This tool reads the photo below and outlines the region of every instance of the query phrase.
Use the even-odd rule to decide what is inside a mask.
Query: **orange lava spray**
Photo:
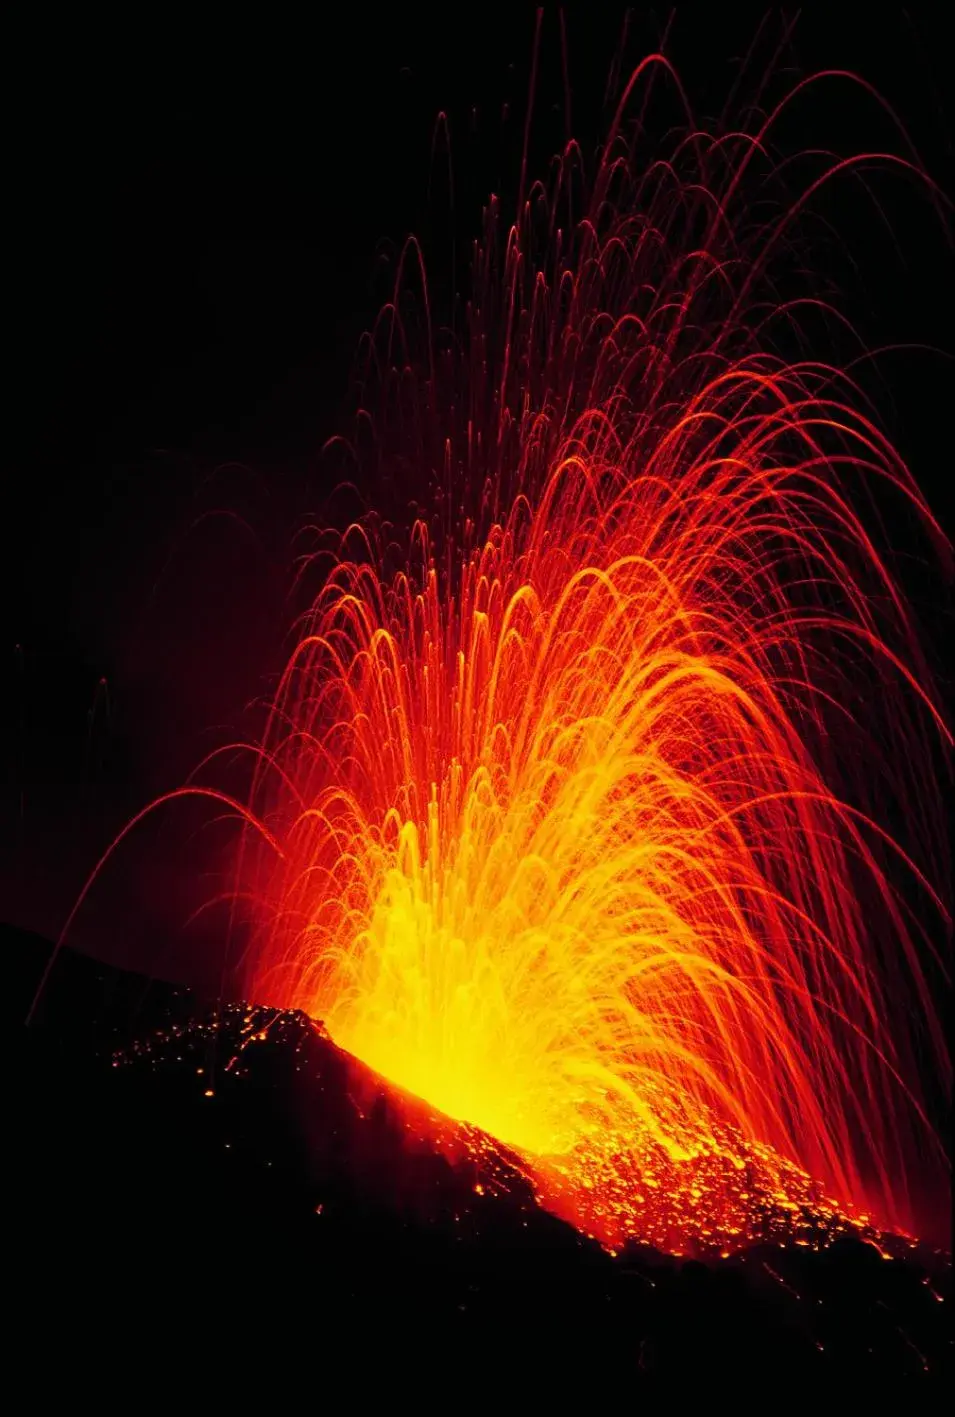
[[[857,382],[857,365],[816,358],[811,337],[848,334],[837,312],[811,292],[780,297],[776,271],[793,268],[800,218],[822,186],[874,160],[818,158],[795,198],[769,152],[778,111],[751,131],[687,129],[647,159],[642,128],[626,119],[642,84],[669,66],[656,55],[634,73],[590,185],[573,144],[502,236],[496,200],[474,251],[472,298],[452,338],[427,335],[427,368],[408,353],[405,253],[392,302],[369,341],[364,425],[389,476],[431,478],[433,511],[402,531],[369,518],[347,531],[296,640],[261,743],[249,809],[273,845],[243,844],[238,890],[255,904],[247,979],[250,997],[308,1011],[349,1051],[448,1114],[488,1130],[524,1156],[543,1199],[610,1244],[628,1236],[679,1249],[691,1241],[729,1246],[759,1232],[751,1202],[834,1214],[872,1205],[884,1222],[906,1220],[903,1153],[921,1116],[906,1011],[917,1020],[941,1071],[950,1066],[922,964],[929,948],[897,873],[934,900],[930,881],[878,821],[881,799],[905,800],[916,840],[934,831],[930,783],[935,744],[949,741],[872,508],[902,506],[940,540],[928,507]],[[919,182],[915,159],[877,156]]]

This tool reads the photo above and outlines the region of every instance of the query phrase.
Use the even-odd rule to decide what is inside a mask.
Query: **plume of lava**
[[[706,133],[689,126],[669,151],[645,161],[623,115],[659,58],[635,72],[577,221],[558,224],[581,164],[569,146],[551,188],[533,188],[501,247],[495,202],[474,255],[474,293],[459,340],[417,373],[404,352],[400,285],[368,347],[380,400],[378,442],[434,475],[437,516],[416,520],[397,563],[379,524],[353,525],[304,623],[275,700],[250,806],[282,846],[278,862],[256,868],[257,932],[250,955],[251,996],[307,1009],[351,1052],[452,1116],[481,1126],[535,1160],[542,1192],[589,1192],[587,1223],[612,1239],[627,1231],[667,1243],[682,1229],[720,1237],[748,1231],[739,1209],[756,1166],[776,1200],[793,1205],[807,1173],[845,1204],[869,1202],[898,1222],[900,1109],[917,1102],[906,1040],[887,1024],[899,995],[914,1001],[942,1061],[946,1052],[919,962],[925,946],[885,867],[888,842],[862,791],[902,769],[917,793],[928,776],[928,724],[948,737],[930,692],[903,600],[864,513],[877,483],[936,527],[910,474],[882,433],[849,368],[774,352],[820,301],[774,298],[774,254],[791,249],[798,216],[818,187],[866,159],[824,164],[793,201],[766,155],[776,113],[753,132]],[[667,1223],[650,1222],[652,1187],[666,1195]]]
[[[902,504],[941,537],[913,478],[885,435],[859,381],[860,361],[815,357],[853,336],[835,309],[799,283],[800,221],[823,186],[874,161],[807,155],[798,169],[771,159],[774,125],[807,84],[751,128],[702,131],[691,119],[665,150],[646,154],[644,128],[627,117],[652,75],[680,87],[658,55],[635,71],[589,183],[577,147],[568,144],[548,182],[528,189],[508,230],[493,199],[473,255],[472,295],[449,338],[424,332],[424,368],[410,351],[406,267],[421,260],[410,242],[389,304],[368,341],[362,418],[386,478],[430,476],[432,508],[405,531],[369,517],[349,528],[300,628],[257,753],[235,896],[255,903],[247,960],[249,997],[307,1011],[362,1060],[447,1113],[492,1132],[524,1156],[544,1200],[611,1244],[627,1235],[679,1249],[690,1240],[724,1246],[758,1234],[767,1206],[829,1215],[871,1205],[886,1222],[906,1222],[903,1155],[921,1115],[907,1009],[947,1072],[947,1053],[922,966],[929,946],[897,878],[899,865],[932,898],[916,848],[905,854],[880,823],[880,802],[906,801],[915,841],[933,833],[932,752],[948,738],[873,509]],[[923,182],[910,154],[877,160]]]

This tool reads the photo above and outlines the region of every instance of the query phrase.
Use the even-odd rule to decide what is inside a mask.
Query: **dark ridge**
[[[424,1395],[447,1373],[463,1398],[485,1382],[527,1378],[541,1391],[580,1381],[589,1389],[630,1391],[641,1379],[704,1380],[717,1391],[795,1377],[820,1384],[904,1377],[924,1383],[951,1375],[951,1259],[924,1247],[887,1260],[870,1245],[846,1239],[823,1251],[772,1245],[704,1265],[633,1247],[615,1259],[537,1206],[518,1159],[483,1133],[454,1123],[382,1081],[303,1016],[242,1005],[217,1006],[63,949],[29,1029],[22,1022],[51,947],[35,937],[3,930],[14,1103],[9,1153],[14,1185],[8,1223],[16,1236],[14,1351],[46,1388],[60,1381],[77,1393],[90,1375],[104,1388],[140,1392],[144,1374],[240,1376],[258,1363],[283,1379],[362,1389],[375,1380]]]

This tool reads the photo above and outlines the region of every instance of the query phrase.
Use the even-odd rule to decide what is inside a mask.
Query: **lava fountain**
[[[655,57],[635,72],[575,223],[560,225],[583,165],[571,144],[550,187],[534,187],[502,242],[498,204],[489,205],[463,330],[417,371],[402,316],[402,282],[368,345],[378,447],[432,474],[434,517],[418,516],[406,537],[371,520],[351,527],[302,625],[261,746],[250,809],[281,846],[266,864],[244,852],[240,883],[258,902],[248,975],[251,996],[304,1009],[369,1065],[454,1117],[479,1125],[532,1160],[543,1191],[588,1192],[588,1223],[610,1237],[653,1234],[651,1187],[667,1198],[667,1231],[696,1228],[725,1240],[756,1167],[784,1205],[811,1175],[839,1200],[900,1220],[902,1112],[919,1117],[910,1047],[894,1023],[907,999],[945,1068],[947,1054],[921,964],[927,946],[888,866],[893,855],[930,895],[930,884],[865,807],[905,761],[911,815],[921,813],[933,731],[948,742],[901,595],[866,513],[876,495],[907,504],[937,537],[938,527],[849,369],[812,357],[807,330],[837,326],[836,312],[811,295],[774,300],[774,258],[796,249],[799,216],[819,187],[871,160],[825,161],[794,200],[766,154],[779,110],[752,132],[705,133],[690,124],[670,150],[646,161],[625,116],[636,91],[666,62]],[[795,339],[808,347],[797,360],[777,352]],[[916,163],[885,157],[912,177]]]
[[[910,151],[841,160],[811,152],[795,167],[770,156],[780,113],[812,96],[808,81],[752,127],[702,129],[690,118],[665,149],[647,152],[646,127],[630,116],[652,80],[681,90],[666,60],[654,55],[634,72],[592,176],[570,143],[545,182],[523,190],[509,229],[494,198],[473,251],[471,296],[450,334],[432,331],[420,252],[409,242],[390,303],[369,338],[355,453],[409,493],[429,481],[428,512],[387,522],[367,516],[339,537],[330,570],[323,549],[303,559],[302,578],[324,567],[258,743],[232,903],[253,913],[246,958],[248,996],[321,1018],[340,1045],[447,1114],[485,1129],[523,1156],[543,1200],[610,1244],[628,1236],[667,1246],[742,1243],[777,1209],[908,1221],[904,1181],[914,1139],[927,1134],[913,1032],[946,1078],[951,1068],[924,966],[932,947],[918,922],[934,895],[921,850],[937,830],[933,753],[949,740],[880,526],[879,508],[904,508],[944,550],[941,534],[911,474],[884,434],[861,381],[866,351],[833,360],[854,338],[846,321],[806,283],[801,223],[822,188],[880,165],[934,192]],[[911,842],[897,844],[879,816],[886,801],[905,802]]]

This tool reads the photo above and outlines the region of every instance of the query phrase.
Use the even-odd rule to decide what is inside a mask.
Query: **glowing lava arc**
[[[244,844],[238,885],[257,902],[248,981],[250,998],[308,1010],[346,1049],[454,1117],[477,1124],[537,1160],[541,1191],[612,1241],[623,1232],[676,1246],[694,1230],[719,1242],[754,1233],[745,1202],[756,1189],[784,1207],[872,1204],[885,1221],[905,1222],[904,1152],[920,1114],[904,1010],[916,1012],[947,1076],[951,1066],[920,963],[928,947],[895,884],[899,862],[930,896],[929,882],[877,824],[882,791],[910,801],[914,840],[932,831],[932,806],[913,798],[932,777],[933,734],[948,740],[872,515],[872,501],[904,504],[938,532],[914,482],[846,369],[776,352],[843,325],[811,292],[782,302],[774,283],[774,258],[794,249],[800,211],[851,161],[819,167],[796,199],[780,204],[781,176],[765,155],[776,112],[757,131],[708,134],[693,128],[650,161],[623,114],[657,58],[633,76],[581,217],[562,228],[560,206],[581,172],[571,145],[549,190],[536,186],[502,244],[491,203],[464,334],[419,376],[403,355],[402,282],[368,349],[378,391],[377,444],[434,479],[436,516],[414,522],[397,568],[393,543],[374,521],[348,531],[286,667],[263,742],[249,807],[281,845],[281,860]]]

